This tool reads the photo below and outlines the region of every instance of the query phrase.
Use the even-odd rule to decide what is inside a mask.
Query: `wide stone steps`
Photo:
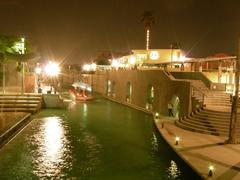
[[[199,126],[203,126],[209,128],[219,129],[220,131],[220,129],[225,131],[225,130],[229,128],[230,122],[222,123],[221,124],[216,122],[214,123],[215,122],[205,121],[198,121],[198,119],[191,118],[187,118],[181,121],[186,122],[187,122],[191,124],[194,124]]]
[[[204,103],[207,106],[205,107],[210,106],[215,106],[213,105],[222,106],[231,106],[230,95],[230,94],[223,92],[211,91],[205,96]]]
[[[201,128],[187,124],[187,125],[179,121],[176,121],[176,125],[181,128],[191,131],[205,134],[215,135],[220,136],[221,134],[215,131],[212,131]],[[224,135],[225,137],[225,134]]]
[[[36,94],[23,94],[25,95],[17,94],[0,94],[0,112],[28,112],[33,113],[37,111],[41,108],[42,100],[42,95]]]
[[[195,115],[193,116],[188,116],[188,119],[190,119],[194,121],[201,122],[206,122],[214,124],[228,124],[230,121],[230,117],[223,120],[224,119],[220,120],[218,118],[212,117],[208,117],[204,116],[206,117],[200,116]]]
[[[211,113],[204,111],[200,111],[202,112],[197,112],[195,113],[195,117],[200,118],[206,118],[210,119],[209,118],[213,120],[221,121],[225,121],[226,119],[230,119],[230,114],[226,113],[227,114],[223,114]]]
[[[34,108],[30,108],[26,107],[22,108],[14,108],[10,107],[12,108],[2,108],[1,107],[0,112],[26,112],[33,113],[37,112],[38,109]]]
[[[195,112],[188,116],[183,118],[180,118],[176,123],[176,125],[182,128],[196,132],[204,133],[214,135],[224,136],[228,136],[230,123],[230,112],[226,112],[213,110],[211,109],[204,108],[200,110]],[[239,136],[240,138],[240,113],[238,113],[238,118],[239,120],[237,126],[237,136]]]
[[[11,100],[6,99],[4,100],[0,100],[0,105],[3,104],[14,104],[12,103],[17,104],[21,104],[27,102],[31,104],[38,104],[39,102],[39,100],[21,100],[9,99]]]

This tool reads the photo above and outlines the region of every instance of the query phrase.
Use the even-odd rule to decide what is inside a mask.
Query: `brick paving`
[[[174,120],[167,117],[163,117],[159,119],[155,119],[155,123],[159,131],[163,137],[182,159],[184,160],[196,171],[205,179],[232,180],[230,179],[239,180],[240,178],[240,145],[236,145],[224,144],[224,143],[227,138],[225,137],[209,135],[188,131],[175,126]],[[210,165],[214,166],[213,176],[208,178],[208,168]],[[180,137],[179,145],[175,145],[175,137],[178,136]],[[164,126],[162,129],[162,122],[164,122]]]

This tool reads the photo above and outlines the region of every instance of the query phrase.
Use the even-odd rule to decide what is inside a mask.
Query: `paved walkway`
[[[240,145],[231,145],[222,143],[226,140],[226,137],[215,136],[197,133],[185,130],[177,127],[173,124],[174,120],[167,118],[161,118],[158,120],[155,119],[156,126],[163,137],[176,152],[180,156],[194,169],[206,179],[232,180],[230,179],[239,180],[240,178]],[[210,165],[214,165],[214,170],[212,178],[208,177],[208,168]],[[178,145],[175,145],[175,139],[176,135],[180,137],[180,141]],[[162,128],[162,123],[164,120],[164,128]]]
[[[9,129],[21,120],[23,120],[21,119],[29,113],[21,112],[0,112],[0,136]]]

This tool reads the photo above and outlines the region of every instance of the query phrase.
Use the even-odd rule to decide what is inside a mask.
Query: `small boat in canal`
[[[72,84],[73,88],[69,90],[70,96],[73,101],[78,102],[83,102],[93,100],[94,98],[92,94],[92,87],[88,84],[81,82],[77,81],[79,82],[76,82]]]

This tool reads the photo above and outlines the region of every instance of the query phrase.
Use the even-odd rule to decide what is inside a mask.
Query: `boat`
[[[92,94],[92,87],[88,84],[78,81],[72,84],[73,88],[70,89],[69,92],[72,100],[76,102],[81,102],[93,100],[94,98]]]

